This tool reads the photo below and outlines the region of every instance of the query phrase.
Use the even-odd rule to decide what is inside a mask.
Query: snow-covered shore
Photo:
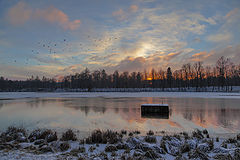
[[[154,135],[154,132],[149,131],[146,136],[138,136],[139,132],[133,132],[127,133],[124,131],[120,132],[106,131],[104,132],[99,130],[95,131],[86,139],[78,140],[75,137],[75,133],[68,131],[61,136],[63,137],[59,139],[53,131],[49,130],[36,130],[28,135],[25,130],[19,129],[13,127],[2,133],[0,137],[0,159],[4,160],[17,159],[74,159],[78,160],[87,159],[93,159],[97,160],[108,159],[127,159],[131,160],[136,159],[164,159],[168,160],[177,159],[236,159],[240,159],[240,134],[226,139],[220,138],[210,138],[207,130],[199,131],[201,130],[196,130],[190,135],[184,132],[179,134],[169,135],[162,133],[162,135]]]
[[[240,93],[209,92],[0,92],[0,100],[3,99],[11,99],[32,98],[73,98],[100,97],[113,98],[120,97],[154,97],[175,98],[232,98],[239,99],[240,97]]]

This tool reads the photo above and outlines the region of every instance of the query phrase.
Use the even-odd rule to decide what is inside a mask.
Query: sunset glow
[[[236,0],[227,0],[199,1],[195,2],[191,1],[175,1],[137,0],[129,1],[125,0],[110,2],[106,0],[100,1],[95,0],[89,1],[73,1],[74,3],[63,1],[41,1],[14,0],[12,1],[0,1],[0,75],[12,79],[25,79],[32,76],[39,76],[56,77],[83,71],[86,67],[92,71],[98,69],[105,69],[108,73],[112,73],[116,70],[122,71],[138,71],[151,70],[152,67],[165,69],[170,66],[173,69],[178,69],[185,63],[193,63],[199,61],[203,61],[205,65],[215,65],[217,59],[222,56],[228,57],[235,63],[240,61],[239,55],[240,45],[240,1]]]

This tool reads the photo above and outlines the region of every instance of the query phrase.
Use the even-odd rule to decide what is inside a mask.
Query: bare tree
[[[185,64],[183,64],[182,69],[185,75],[184,76],[186,83],[186,85],[189,89],[190,84],[189,83],[189,79],[191,75],[192,77],[191,72],[191,64],[189,63]]]
[[[1,76],[0,77],[0,91],[37,91],[45,89],[47,91],[52,91],[58,88],[65,89],[75,89],[82,88],[87,89],[91,92],[91,88],[128,88],[155,87],[160,88],[163,90],[167,87],[173,88],[174,87],[180,90],[186,90],[186,88],[195,87],[198,92],[200,87],[202,92],[204,88],[212,86],[212,91],[215,91],[217,86],[220,91],[221,86],[226,91],[232,91],[234,86],[240,86],[240,64],[235,64],[228,59],[224,57],[220,57],[216,63],[216,66],[212,67],[208,66],[204,67],[202,62],[197,62],[192,65],[189,63],[184,65],[178,70],[172,71],[170,67],[166,70],[159,69],[157,73],[153,67],[149,74],[145,69],[143,73],[139,72],[131,72],[133,73],[125,72],[120,74],[117,70],[112,74],[107,74],[105,70],[96,70],[91,73],[87,68],[81,72],[71,75],[64,76],[64,78],[57,80],[53,78],[42,77],[41,79],[37,76],[33,76],[24,81],[14,80],[10,80]],[[148,78],[152,78],[151,80]]]
[[[200,83],[201,86],[202,74],[203,68],[202,64],[204,64],[200,61],[199,61],[195,63],[194,64],[193,66],[194,68],[196,76],[195,79],[196,85],[195,83],[196,87],[196,89],[197,91]]]
[[[227,59],[223,56],[219,58],[216,64],[217,72],[218,70],[218,75],[219,85],[223,88],[225,84],[226,72],[227,68],[229,64],[229,60],[227,57]]]
[[[170,67],[168,67],[167,72],[167,83],[169,88],[173,87],[172,86],[172,72]]]

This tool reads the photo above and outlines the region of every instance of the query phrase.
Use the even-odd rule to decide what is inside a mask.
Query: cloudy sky
[[[124,71],[140,71],[154,67],[165,69],[169,66],[175,69],[179,68],[184,63],[199,61],[203,61],[205,65],[215,65],[217,59],[222,56],[231,58],[233,62],[240,63],[240,0],[173,0],[169,1],[163,0],[57,0],[44,0],[38,1],[22,0],[0,0],[0,76],[7,77],[13,79],[24,79],[33,75],[52,77],[80,72],[87,67],[91,70],[100,69],[106,69],[109,73],[115,70]]]

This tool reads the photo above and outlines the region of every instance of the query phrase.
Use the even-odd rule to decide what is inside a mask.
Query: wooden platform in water
[[[141,107],[141,116],[142,118],[146,118],[163,119],[168,119],[169,117],[169,108],[168,104],[142,104]]]
[[[141,112],[154,113],[169,113],[169,108],[168,104],[142,104],[141,107]]]

